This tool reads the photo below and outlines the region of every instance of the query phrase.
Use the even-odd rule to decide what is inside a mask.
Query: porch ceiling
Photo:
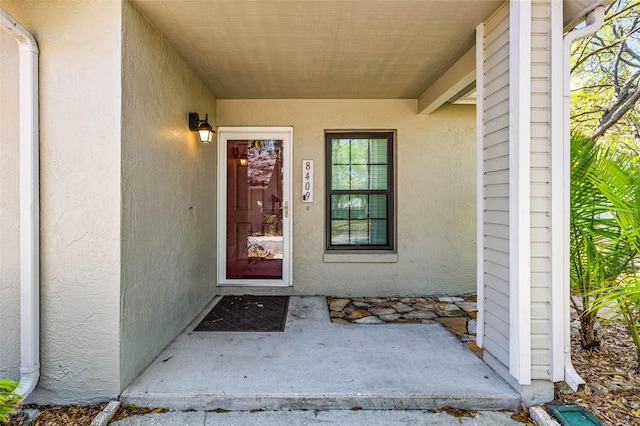
[[[505,0],[277,0],[131,0],[134,4],[172,45],[219,99],[370,99],[417,98],[475,44],[475,27],[492,14]],[[583,3],[594,0],[579,0]]]

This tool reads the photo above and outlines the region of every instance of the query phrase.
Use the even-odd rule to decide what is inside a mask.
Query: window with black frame
[[[393,132],[348,132],[340,133],[326,132],[326,151],[327,225],[326,250],[393,250],[394,221],[393,210],[394,197],[393,190]]]

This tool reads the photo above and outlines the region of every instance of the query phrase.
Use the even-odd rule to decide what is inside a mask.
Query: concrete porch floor
[[[307,410],[350,409],[355,406],[364,409],[436,409],[447,405],[459,408],[486,409],[519,408],[520,395],[481,360],[439,324],[335,324],[330,322],[325,298],[291,296],[285,332],[190,332],[209,310],[211,305],[151,363],[123,392],[120,399],[122,403],[179,410],[191,409],[210,410],[221,408],[227,410]]]

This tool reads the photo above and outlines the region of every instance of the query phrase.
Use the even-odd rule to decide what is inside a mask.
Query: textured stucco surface
[[[2,0],[2,7],[33,33],[40,46],[41,181],[41,350],[42,378],[32,400],[36,402],[88,402],[113,398],[184,327],[215,294],[216,149],[199,143],[185,125],[188,111],[207,112],[221,125],[294,125],[294,291],[303,294],[365,295],[465,293],[475,290],[475,222],[474,107],[449,105],[429,116],[419,116],[414,100],[218,101],[161,37],[131,5],[117,1],[35,1]],[[324,263],[324,129],[396,129],[398,261],[394,263]],[[2,253],[0,332],[17,348],[17,282],[17,254],[6,249],[17,241],[17,147],[8,142],[17,137],[17,111],[10,112],[5,121],[5,105],[18,105],[15,83],[5,81],[15,64],[5,60],[4,49],[0,89],[2,112]],[[301,159],[315,159],[315,203],[300,203]],[[7,360],[16,374],[18,356],[13,349],[0,349],[0,361]]]
[[[292,125],[294,129],[293,158],[294,247],[293,252],[294,274],[294,290],[300,294],[367,295],[402,295],[467,293],[475,291],[476,250],[475,239],[476,204],[475,187],[475,108],[471,106],[446,105],[429,116],[417,115],[415,100],[217,100],[218,124],[252,126]],[[324,129],[396,129],[397,247],[398,261],[394,263],[324,263]],[[301,163],[303,159],[314,159],[314,203],[306,204],[301,203]]]
[[[115,397],[119,391],[119,307],[120,245],[120,86],[121,3],[112,1],[28,1],[2,0],[2,7],[32,32],[40,47],[40,108],[41,264],[41,380],[31,400],[47,402],[87,402]]]
[[[20,353],[19,274],[19,137],[18,44],[6,31],[0,29],[0,191],[0,378],[6,377],[19,378]]]
[[[216,144],[204,145],[197,140],[197,133],[188,131],[187,122],[188,111],[196,111],[203,117],[208,111],[211,123],[215,125],[215,98],[195,74],[141,14],[127,2],[123,7],[123,58],[122,201],[121,377],[120,384],[125,387],[200,311],[216,294],[215,248]]]

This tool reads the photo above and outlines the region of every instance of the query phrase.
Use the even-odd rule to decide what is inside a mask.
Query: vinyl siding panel
[[[485,220],[487,223],[502,224],[509,221],[509,213],[501,211],[496,211],[488,207],[487,206],[485,213]],[[508,264],[508,257],[505,261],[506,264]]]
[[[489,61],[485,62],[485,68],[488,70],[484,76],[486,85],[492,83],[499,79],[504,73],[508,73],[509,67],[508,47],[506,45],[503,49],[497,52],[496,56],[491,57]]]
[[[509,260],[509,253],[490,249],[487,249],[486,251],[485,249],[486,259],[489,263],[490,262],[497,264],[503,264]]]
[[[508,103],[508,61],[500,62],[501,69],[490,70],[485,77],[497,76],[493,79],[487,78],[485,82],[485,90],[488,91],[484,101],[489,105],[507,100]]]
[[[551,215],[550,192],[550,89],[550,0],[532,0],[531,72],[531,216],[531,258],[532,263],[531,278],[531,341],[532,379],[550,379],[550,294],[551,244],[550,219]],[[536,192],[532,189],[536,186]]]
[[[485,158],[484,164],[486,173],[487,172],[506,170],[509,170],[509,156],[507,155],[491,158]]]
[[[504,139],[508,137],[508,129],[501,128],[496,131],[492,133],[485,133],[484,140],[485,144],[484,147],[487,148],[500,143],[504,143]]]
[[[486,242],[487,245],[491,245],[491,247],[495,250],[504,252],[508,252],[509,248],[509,244],[507,239],[494,236],[489,236],[488,234],[485,238]]]
[[[486,135],[490,135],[496,132],[502,132],[506,127],[508,130],[508,125],[509,121],[508,119],[508,115],[505,115],[490,121],[485,121],[485,129]]]
[[[490,305],[495,305],[496,310],[492,312],[496,318],[499,318],[501,323],[508,324],[508,316],[502,314],[508,314],[508,309],[504,307],[504,303],[508,301],[509,297],[507,293],[508,289],[508,282],[501,280],[495,280],[494,286],[487,289],[488,296],[492,299],[487,302]],[[508,327],[502,333],[508,336]],[[499,324],[495,327],[499,329]]]
[[[531,268],[532,276],[534,272],[542,273],[550,273],[550,264],[549,259],[532,258],[531,261]]]
[[[484,350],[490,353],[500,362],[505,365],[508,365],[509,355],[507,351],[503,349],[502,345],[500,343],[493,340],[493,334],[491,330],[485,332],[485,337]],[[507,344],[508,347],[508,341]]]
[[[500,198],[495,198],[493,201],[493,207],[495,211],[503,211],[508,212],[509,208],[508,201],[508,199]],[[499,171],[501,172],[494,172],[491,174],[496,175],[494,179],[498,179],[502,176],[498,176],[504,171]]]
[[[509,98],[509,7],[508,2],[485,22],[484,30],[482,70],[483,75],[482,126],[482,187],[484,207],[481,222],[483,237],[483,273],[482,280],[484,299],[484,349],[508,368],[509,362],[509,265],[510,261],[509,248]]]
[[[508,184],[494,184],[492,185],[486,185],[485,188],[485,196],[488,197],[496,198],[500,198],[504,197],[504,188],[506,185],[508,190]],[[508,228],[507,230],[507,236],[504,237],[508,239]],[[490,235],[492,234],[487,234]]]
[[[491,288],[503,283],[504,283],[508,289],[509,272],[509,268],[495,263],[487,260],[485,263],[489,271],[485,272],[485,292]],[[499,280],[499,283],[496,283],[492,280],[495,278]]]
[[[508,114],[509,110],[509,106],[508,101],[503,99],[499,99],[499,101],[492,105],[485,104],[485,119],[488,121],[502,118]]]
[[[505,143],[499,143],[492,146],[487,147],[484,151],[485,158],[498,159],[498,158],[507,160],[507,163],[509,160],[509,146]],[[506,169],[502,168],[497,171],[504,170],[508,170]]]
[[[485,184],[488,185],[500,184],[506,179],[508,179],[508,171],[504,170],[492,172],[486,172],[484,176],[485,178]],[[506,211],[508,208],[508,203],[505,207]],[[497,198],[495,199],[499,201],[501,199]]]

